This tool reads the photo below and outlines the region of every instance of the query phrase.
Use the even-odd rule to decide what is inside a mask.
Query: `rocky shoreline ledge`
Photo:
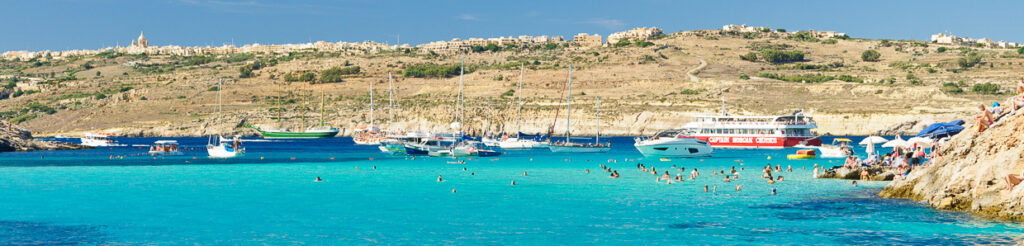
[[[3,125],[0,128],[0,152],[25,151],[52,150],[73,150],[90,148],[90,147],[69,143],[46,141],[41,141],[33,139],[31,133],[7,122],[0,122]]]
[[[878,194],[886,198],[900,198],[923,202],[939,209],[969,212],[993,219],[1017,222],[1024,222],[1024,185],[1017,185],[1013,190],[1007,190],[1008,185],[1004,178],[1010,175],[1018,175],[1024,167],[1024,113],[1019,112],[1015,115],[1008,115],[985,131],[978,133],[972,126],[939,148],[940,158],[931,165],[913,170],[907,177],[894,180]]]
[[[837,166],[826,170],[818,178],[844,179],[849,180],[861,180],[861,170],[859,169]],[[867,169],[869,174],[867,179],[873,181],[892,181],[898,172],[895,168],[883,167],[871,167]]]

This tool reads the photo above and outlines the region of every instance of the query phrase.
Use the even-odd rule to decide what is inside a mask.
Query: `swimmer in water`
[[[741,191],[741,185],[737,185],[735,189],[737,191]]]
[[[527,172],[525,170],[522,175],[523,176],[527,176]]]
[[[664,179],[668,180],[671,179],[671,176],[668,171],[665,171],[661,178]]]
[[[620,177],[617,171],[613,171],[611,175],[612,178],[618,178]]]
[[[512,184],[513,186],[517,184],[516,183],[513,179],[511,182],[511,186]]]
[[[777,181],[783,181],[784,180],[783,176],[780,175],[777,179]]]
[[[440,174],[437,179],[437,182],[443,182],[442,176]]]
[[[777,195],[777,191],[776,188],[772,188],[771,193],[773,195]]]
[[[725,179],[724,177],[723,181],[728,182],[732,181],[731,180],[729,176],[730,175],[725,175]]]
[[[709,190],[707,185],[705,185],[704,188],[704,192],[708,192]]]
[[[323,181],[318,175],[315,180],[315,182],[322,182]]]
[[[588,169],[585,170],[586,173],[590,173],[590,170]]]
[[[857,187],[858,185],[857,181],[855,179],[852,183],[852,187]]]

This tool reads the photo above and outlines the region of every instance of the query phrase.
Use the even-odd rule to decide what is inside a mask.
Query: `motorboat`
[[[81,138],[81,145],[95,147],[108,147],[125,146],[117,143],[115,140],[109,138],[114,134],[103,134],[87,133]]]
[[[236,141],[232,142],[221,142],[218,137],[217,143],[208,143],[207,147],[208,155],[212,158],[232,158],[240,156],[245,153],[245,148],[240,146],[240,142]]]
[[[452,146],[455,144],[455,140],[439,137],[434,137],[432,138],[424,139],[419,142],[413,143],[406,143],[405,146],[406,154],[411,155],[422,155],[441,156],[450,155]]]
[[[709,143],[692,136],[692,132],[684,129],[674,129],[660,132],[649,138],[636,138],[634,146],[642,155],[650,157],[710,157],[713,153],[713,149]]]
[[[848,156],[853,155],[853,150],[851,144],[852,140],[845,138],[834,138],[831,144],[822,145],[817,148],[821,153],[821,156],[825,158],[844,158]]]
[[[154,156],[173,156],[184,155],[180,150],[178,142],[175,140],[157,140],[150,148],[147,154]]]
[[[463,141],[455,145],[451,150],[453,155],[461,157],[462,156],[498,156],[502,153],[491,149],[488,149],[486,145],[481,142],[475,141]]]

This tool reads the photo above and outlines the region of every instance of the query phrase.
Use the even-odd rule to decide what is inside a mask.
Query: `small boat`
[[[448,139],[440,137],[436,137],[428,139],[424,139],[416,143],[408,143],[405,145],[406,155],[423,155],[439,156],[451,154],[451,147],[455,144],[455,140]]]
[[[599,142],[600,140],[600,97],[597,98],[597,135],[593,144],[584,144],[571,142],[571,133],[570,122],[571,118],[572,90],[572,66],[570,65],[569,69],[567,115],[566,134],[564,142],[550,143],[549,148],[552,152],[559,153],[602,153],[609,152],[611,149],[610,143],[603,144]]]
[[[383,135],[379,128],[372,126],[363,126],[356,128],[352,135],[352,138],[356,145],[379,145],[383,139]]]
[[[635,148],[645,156],[660,157],[710,157],[713,153],[713,149],[709,143],[698,139],[691,134],[693,132],[683,129],[674,129],[660,132],[649,138],[636,138]]]
[[[177,141],[175,140],[157,140],[150,148],[148,154],[152,156],[174,156],[183,155],[183,152],[181,152]]]
[[[853,151],[850,144],[852,140],[845,138],[834,138],[832,144],[822,145],[817,149],[821,152],[821,156],[827,158],[844,158],[853,154]]]
[[[501,155],[501,152],[496,151],[486,148],[488,147],[481,142],[473,141],[462,141],[455,146],[451,149],[452,153],[456,156],[497,156]]]
[[[208,155],[212,158],[231,158],[239,156],[246,151],[245,149],[240,147],[241,143],[237,137],[231,142],[220,141],[225,138],[221,136],[217,136],[217,138],[209,137],[207,147]],[[222,100],[221,93],[223,90],[223,80],[218,87],[219,88],[217,96],[218,106],[216,112],[219,119],[222,109]]]
[[[531,139],[527,138],[521,131],[522,110],[523,104],[522,99],[524,68],[524,67],[521,63],[521,69],[520,80],[518,84],[519,88],[516,90],[517,104],[518,109],[517,114],[516,125],[517,133],[515,137],[503,136],[501,140],[497,141],[497,146],[504,150],[508,150],[541,149],[549,147],[548,143],[539,140],[546,137],[540,136]]]
[[[231,158],[240,156],[244,154],[245,148],[240,147],[240,142],[235,141],[231,143],[217,141],[217,143],[208,143],[207,148],[208,153],[210,157],[215,158]]]
[[[114,135],[112,134],[101,134],[87,133],[81,138],[81,145],[95,147],[106,147],[125,146],[117,143],[115,140],[108,138]]]
[[[816,151],[812,149],[801,149],[803,150],[798,150],[796,154],[787,155],[788,160],[789,159],[812,159],[816,158]]]

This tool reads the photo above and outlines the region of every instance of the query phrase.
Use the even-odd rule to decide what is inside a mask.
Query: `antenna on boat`
[[[724,92],[723,92],[721,97],[722,107],[722,116],[727,116],[726,107],[726,105],[724,97]]]

